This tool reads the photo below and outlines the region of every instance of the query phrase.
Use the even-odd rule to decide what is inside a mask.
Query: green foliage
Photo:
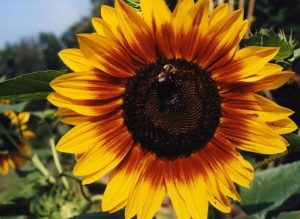
[[[288,141],[290,146],[289,146],[288,150],[289,148],[290,153],[293,152],[300,152],[300,136],[292,133],[284,135],[284,138]]]
[[[44,71],[27,74],[5,81],[0,83],[0,99],[19,100],[30,100],[41,99],[45,98],[49,95],[52,90],[49,85],[49,82],[58,76],[66,72],[64,71],[58,71],[50,70],[48,71]]]
[[[287,58],[292,58],[293,54],[293,42],[290,40],[288,40],[283,32],[277,34],[272,30],[262,28],[261,30],[249,38],[241,40],[241,47],[251,46],[255,45],[256,46],[277,47],[281,49],[279,51],[278,53],[273,59],[273,61],[281,63],[287,63]]]
[[[30,203],[30,212],[37,217],[42,219],[43,218],[47,219],[48,218],[58,219],[65,218],[70,218],[74,216],[79,214],[81,208],[85,203],[84,199],[80,199],[75,197],[74,191],[67,190],[62,187],[58,187],[54,185],[49,188],[47,187],[41,188],[38,194],[41,194],[34,197]]]
[[[3,104],[0,104],[0,113],[5,112],[3,111],[11,110],[16,112],[20,112],[23,111],[27,104],[27,102],[22,102],[20,103],[7,105]]]
[[[279,166],[275,168],[268,169],[259,171],[256,171],[254,179],[250,185],[250,189],[241,188],[240,193],[242,199],[241,206],[244,211],[250,215],[255,215],[255,217],[263,219],[271,215],[276,214],[276,209],[282,208],[284,204],[291,204],[287,200],[294,195],[300,192],[300,161],[298,161],[293,163]],[[284,206],[286,209],[290,206]]]
[[[290,0],[260,0],[256,1],[254,14],[255,18],[255,21],[253,26],[253,30],[258,29],[262,27],[266,27],[271,28],[277,31],[280,29],[284,28],[285,32],[293,32],[295,39],[299,39],[300,35],[300,18],[299,14],[300,8],[300,1]]]
[[[30,171],[26,173],[28,174],[21,174],[18,178],[15,174],[10,176],[11,181],[1,185],[5,187],[1,187],[0,194],[0,202],[1,204],[5,204],[13,202],[14,200],[18,198],[18,199],[22,198],[29,199],[34,196],[36,195],[37,190],[36,190],[38,185],[46,185],[46,181],[40,173],[35,171]],[[4,179],[1,179],[1,183],[5,183]]]
[[[0,76],[6,76],[6,78],[11,78],[24,73],[42,70],[46,68],[42,46],[40,45],[38,41],[33,38],[27,38],[29,39],[24,39],[18,43],[14,45],[7,45],[5,49],[0,52]]]
[[[284,212],[280,214],[279,215],[276,219],[299,219],[300,217],[300,213],[299,211],[297,212]]]

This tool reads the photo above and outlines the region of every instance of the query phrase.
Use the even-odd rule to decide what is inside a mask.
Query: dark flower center
[[[128,80],[123,97],[124,101],[123,107],[125,124],[131,133],[135,142],[139,142],[144,149],[152,151],[159,157],[167,159],[174,159],[181,156],[189,156],[191,153],[204,147],[214,134],[218,125],[221,114],[221,99],[218,93],[217,87],[209,72],[203,71],[198,65],[179,59],[172,59],[168,60],[159,60],[155,63],[149,65],[143,69],[136,72],[136,75]]]

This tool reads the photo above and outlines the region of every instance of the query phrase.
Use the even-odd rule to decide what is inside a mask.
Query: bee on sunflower
[[[47,97],[50,102],[59,108],[58,115],[63,116],[62,122],[76,126],[61,138],[57,145],[57,151],[76,154],[77,162],[74,168],[74,175],[83,176],[83,184],[91,184],[110,171],[110,178],[102,202],[102,211],[114,212],[126,207],[125,218],[149,219],[153,217],[167,193],[179,219],[200,219],[207,218],[209,203],[222,212],[230,212],[231,206],[230,199],[241,201],[234,183],[246,187],[253,178],[253,166],[240,155],[240,150],[266,154],[281,153],[287,149],[288,143],[280,134],[289,133],[296,129],[296,125],[288,118],[293,112],[256,93],[262,90],[269,90],[277,88],[286,82],[293,74],[280,66],[268,62],[278,53],[278,48],[251,46],[237,51],[238,46],[248,27],[248,21],[243,19],[243,10],[229,12],[227,4],[220,4],[209,14],[208,0],[179,0],[173,12],[170,10],[164,0],[140,0],[141,14],[135,11],[121,0],[115,0],[115,7],[101,6],[102,19],[94,17],[92,21],[96,34],[78,34],[79,49],[67,49],[60,52],[60,57],[73,72],[58,77],[49,84],[55,91]]]
[[[1,127],[0,138],[0,173],[3,175],[7,175],[9,168],[16,169],[20,169],[24,164],[27,161],[26,156],[29,156],[31,153],[31,149],[25,141],[34,138],[34,133],[28,129],[27,123],[30,117],[30,112],[25,112],[17,113],[11,110],[7,110],[0,114],[0,123]],[[9,104],[9,102],[5,100],[1,100],[0,103],[3,104]]]

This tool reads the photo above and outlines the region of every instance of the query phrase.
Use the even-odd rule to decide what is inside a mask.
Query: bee
[[[163,83],[171,79],[172,79],[173,75],[175,75],[177,71],[176,67],[170,64],[166,64],[165,66],[164,64],[162,71],[158,74],[157,78],[159,83]]]

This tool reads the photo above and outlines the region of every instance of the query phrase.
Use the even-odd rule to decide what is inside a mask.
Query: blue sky
[[[52,32],[59,36],[69,27],[84,16],[90,15],[91,9],[90,0],[0,0],[0,49],[8,42],[12,43],[17,41],[22,38],[34,36],[41,32]]]

